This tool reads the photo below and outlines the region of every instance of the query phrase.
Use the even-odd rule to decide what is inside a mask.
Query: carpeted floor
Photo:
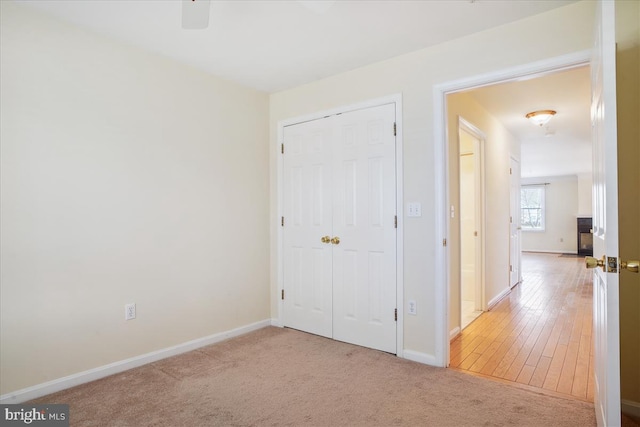
[[[548,396],[441,368],[435,368],[398,358],[392,355],[287,329],[269,327],[255,332],[38,399],[34,403],[69,403],[72,426],[402,426],[594,426],[595,422],[593,405],[586,402]]]

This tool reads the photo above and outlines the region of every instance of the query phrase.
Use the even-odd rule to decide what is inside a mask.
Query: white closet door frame
[[[402,112],[402,94],[396,94],[385,97],[378,98],[356,104],[343,106],[328,110],[321,111],[307,115],[279,121],[277,127],[277,145],[271,148],[277,150],[277,217],[272,220],[277,221],[276,245],[277,249],[276,261],[277,269],[277,292],[273,297],[277,299],[278,307],[278,313],[277,318],[272,320],[273,326],[283,326],[283,302],[281,295],[283,288],[284,255],[283,250],[283,228],[280,223],[283,215],[283,186],[284,180],[283,159],[280,152],[284,137],[284,127],[332,115],[389,104],[395,104],[396,124],[396,210],[397,214],[396,253],[396,306],[398,311],[396,341],[397,357],[403,357],[403,337],[404,333],[403,320],[403,303],[404,299],[403,290],[403,205],[403,189]]]

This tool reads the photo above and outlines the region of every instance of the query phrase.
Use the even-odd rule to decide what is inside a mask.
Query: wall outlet
[[[126,304],[125,307],[125,320],[131,320],[136,318],[136,306],[135,302],[130,304]]]
[[[409,300],[408,303],[408,314],[415,315],[417,314],[417,310],[416,301],[414,300]]]

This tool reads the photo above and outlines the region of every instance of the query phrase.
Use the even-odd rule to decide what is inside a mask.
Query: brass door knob
[[[602,259],[598,259],[591,257],[585,257],[586,268],[590,269],[598,267],[604,267],[605,263],[605,260],[604,255]]]
[[[337,237],[332,238],[330,241],[332,244],[337,245],[340,243],[340,238],[336,236]]]
[[[630,261],[621,261],[620,264],[620,269],[625,269],[631,272],[639,273],[639,266],[640,262],[636,260],[632,260]]]
[[[324,243],[330,243],[331,241],[331,240],[330,236],[324,236],[321,238],[321,242]]]

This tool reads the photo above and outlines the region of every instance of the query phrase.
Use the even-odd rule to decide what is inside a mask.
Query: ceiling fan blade
[[[182,0],[182,29],[206,29],[209,24],[210,0]]]

